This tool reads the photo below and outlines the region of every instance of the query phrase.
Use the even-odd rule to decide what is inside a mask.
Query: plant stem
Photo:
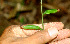
[[[41,15],[42,13],[42,0],[41,1]]]
[[[42,20],[42,25],[44,31],[44,29],[43,18],[42,7],[42,0],[41,1],[41,8]]]
[[[43,18],[43,13],[42,15],[42,25],[44,31],[44,29]]]

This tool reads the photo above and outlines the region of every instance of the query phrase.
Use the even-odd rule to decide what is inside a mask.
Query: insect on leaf
[[[55,13],[59,11],[56,9],[49,9],[51,10],[46,10],[43,14],[43,15],[46,14]]]

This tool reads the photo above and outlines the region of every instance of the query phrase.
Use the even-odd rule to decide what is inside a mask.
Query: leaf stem
[[[41,1],[41,8],[42,20],[42,25],[44,31],[44,29],[43,18],[42,7],[42,0]]]
[[[42,14],[42,25],[44,31],[44,29],[43,18],[43,12]]]

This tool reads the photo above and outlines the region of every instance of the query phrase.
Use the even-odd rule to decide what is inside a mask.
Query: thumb
[[[53,28],[49,28],[48,30],[43,30],[38,32],[31,36],[27,38],[28,42],[28,43],[35,44],[41,44],[46,43],[50,41],[56,37],[58,33],[58,32],[57,28],[51,27]]]

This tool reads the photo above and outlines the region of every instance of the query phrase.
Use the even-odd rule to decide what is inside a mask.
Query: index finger
[[[49,23],[44,23],[44,29],[47,30],[49,28],[54,27],[58,29],[58,30],[63,29],[64,25],[62,22],[51,22]],[[23,32],[27,35],[31,35],[38,31],[41,31],[39,30],[27,30],[23,29]],[[42,28],[42,24],[31,24],[33,25],[40,26],[38,27]],[[25,25],[20,26],[23,27]]]
[[[4,32],[1,37],[2,39],[6,38],[10,36],[10,37],[14,36],[18,37],[22,37],[23,36],[24,37],[29,36],[37,32],[37,31],[41,31],[39,30],[27,30],[21,29],[19,25],[14,25],[7,27],[4,31]],[[44,23],[44,29],[47,30],[49,28],[54,27],[58,29],[59,30],[63,28],[64,26],[62,22],[52,22],[50,23]],[[42,28],[42,24],[33,24],[31,25],[36,25]],[[22,26],[24,26],[23,24]]]

